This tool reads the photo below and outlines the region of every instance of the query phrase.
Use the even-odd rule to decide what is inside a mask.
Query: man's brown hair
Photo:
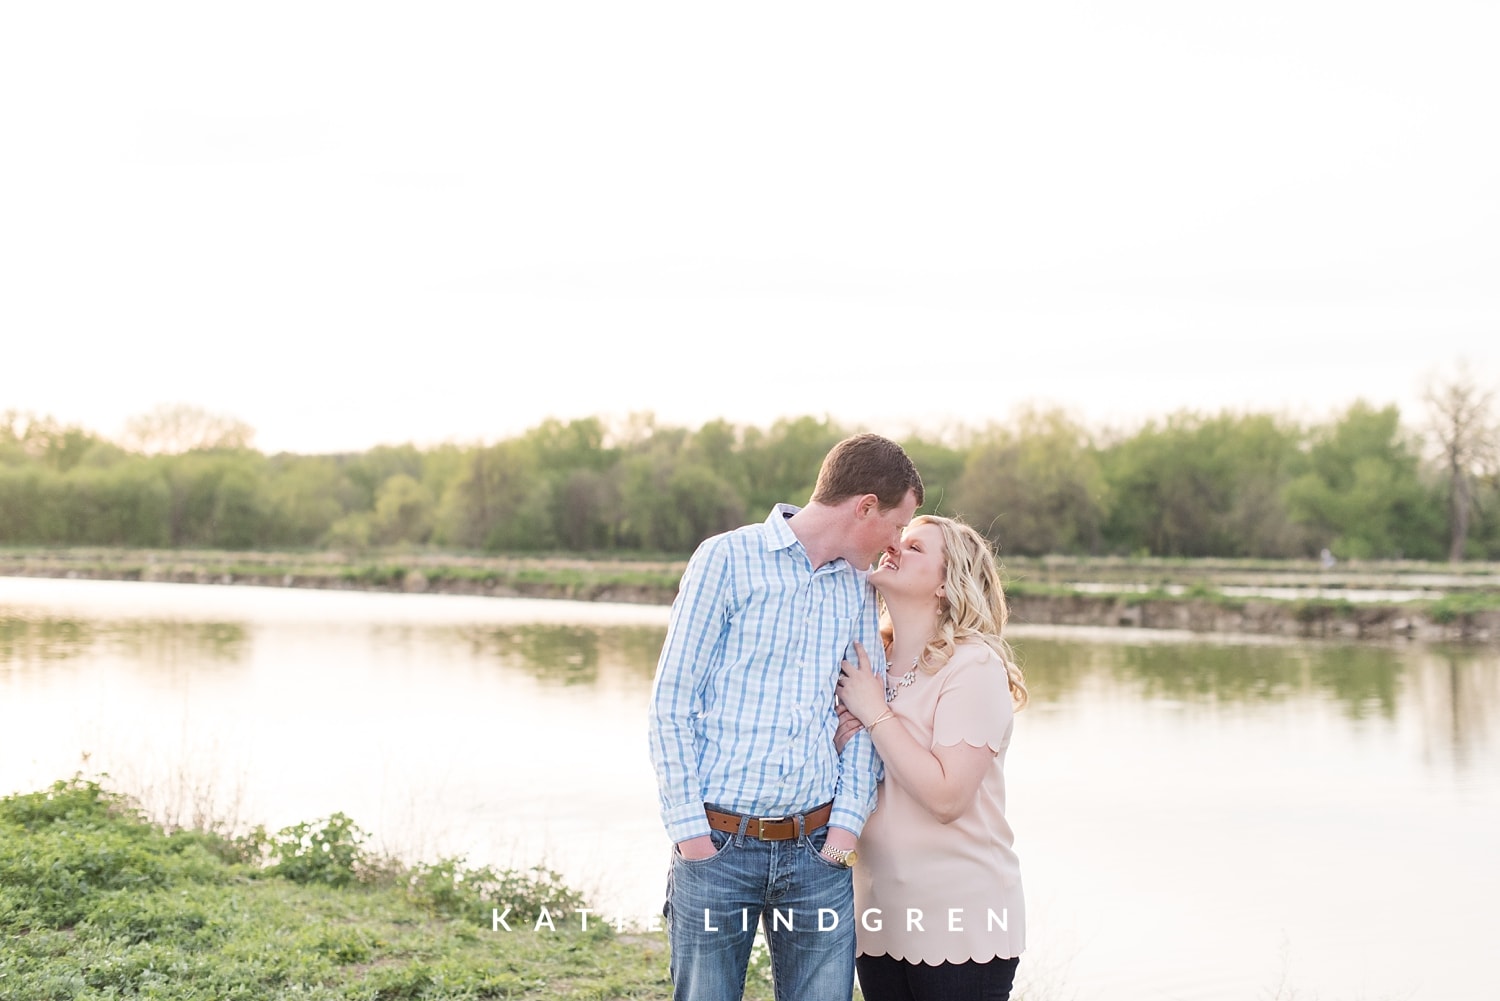
[[[878,498],[881,510],[888,510],[901,504],[909,491],[914,491],[918,507],[923,503],[924,494],[922,481],[913,463],[898,443],[879,435],[864,433],[844,439],[832,448],[823,461],[811,501],[826,505],[835,505],[851,497],[873,494]]]

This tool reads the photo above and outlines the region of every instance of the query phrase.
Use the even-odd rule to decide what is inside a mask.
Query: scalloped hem
[[[934,738],[933,747],[954,747],[961,743],[977,748],[986,747],[995,755],[1000,754],[1004,749],[1003,741],[998,747],[995,742],[988,740],[976,741],[966,737],[962,737],[951,741],[941,741]]]
[[[865,956],[884,956],[901,962],[934,967],[947,963],[958,964],[969,962],[986,963],[998,959],[1009,959],[1016,958],[1024,951],[1024,947],[1014,956],[1002,956],[998,950],[990,955],[970,956],[951,956],[934,959],[909,957],[896,955],[891,952],[869,953],[858,951],[856,955]]]

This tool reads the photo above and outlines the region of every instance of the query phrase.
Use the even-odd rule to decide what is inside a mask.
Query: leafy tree
[[[424,473],[424,454],[414,445],[409,443],[395,446],[381,445],[359,454],[343,457],[343,474],[355,490],[354,495],[345,501],[345,509],[355,511],[373,511],[379,489],[393,476],[402,475],[421,481]]]
[[[1469,535],[1466,545],[1466,552],[1476,558],[1488,560],[1500,560],[1500,474],[1492,473],[1475,483],[1475,500]]]
[[[522,439],[512,439],[473,451],[468,466],[443,497],[438,514],[438,541],[470,548],[497,551],[509,549],[544,549],[554,544],[551,510],[551,484],[542,474],[542,463],[532,444]]]
[[[268,481],[265,485],[265,501],[268,506],[269,545],[312,546],[325,541],[332,527],[358,500],[362,493],[345,475],[338,459],[330,456],[304,456],[284,454],[272,457],[267,463]],[[363,544],[369,542],[367,533]]]
[[[145,547],[160,547],[168,542],[169,487],[159,470],[136,462],[108,468],[77,468],[61,480],[60,503],[66,527],[66,537],[55,541],[98,545]]]
[[[101,443],[101,439],[80,427],[62,425],[53,418],[10,410],[0,416],[0,463],[21,464],[34,461],[42,463],[60,472],[66,472],[75,467],[92,448]]]
[[[231,549],[249,549],[264,544],[267,533],[266,514],[268,507],[256,463],[236,458],[240,461],[225,462],[220,468],[214,491],[209,543],[216,548]]]
[[[1114,500],[1103,534],[1112,549],[1169,556],[1288,556],[1304,549],[1300,528],[1291,522],[1281,498],[1285,485],[1300,472],[1300,432],[1271,416],[1222,414],[1211,417],[1181,411],[1159,424],[1154,421],[1101,452],[1106,479],[1113,488]]]
[[[587,418],[565,422],[549,419],[525,432],[521,440],[537,455],[546,457],[549,470],[589,469],[597,472],[607,468],[612,458],[612,450],[605,447],[606,430],[599,418]]]
[[[233,549],[249,548],[263,544],[268,534],[267,515],[270,505],[263,489],[265,459],[259,452],[193,452],[161,458],[169,493],[167,536],[172,546],[198,546]]]
[[[606,550],[614,545],[617,517],[620,501],[617,485],[609,475],[589,469],[575,469],[566,474],[556,494],[557,535],[563,546],[574,551]]]
[[[0,463],[0,543],[12,545],[35,545],[65,543],[70,541],[61,501],[64,493],[61,473],[40,464],[21,465]]]
[[[915,465],[922,479],[924,488],[924,504],[918,509],[919,513],[949,514],[955,510],[954,501],[957,485],[964,472],[972,446],[956,447],[945,444],[939,440],[931,440],[918,436],[902,439],[901,444]]]
[[[750,488],[750,471],[747,465],[741,430],[721,419],[708,422],[692,433],[685,446],[687,460],[711,470],[720,480],[733,488],[743,501]]]
[[[1107,509],[1108,492],[1094,445],[1085,430],[1056,409],[1046,411],[1022,410],[1010,427],[997,428],[972,448],[953,493],[952,508],[996,542],[1003,551],[1035,555],[1066,552],[1090,552],[1099,546],[1101,526]]]
[[[743,503],[737,492],[710,467],[684,462],[673,469],[667,483],[665,506],[671,514],[669,525],[653,547],[666,551],[690,552],[704,539],[743,524],[747,518]]]
[[[435,503],[431,493],[424,485],[407,474],[399,473],[389,478],[379,489],[372,525],[372,533],[375,540],[383,544],[392,544],[401,542],[424,543],[432,533]]]
[[[423,454],[421,482],[431,493],[434,498],[442,498],[447,492],[463,475],[470,462],[473,447],[444,443],[428,449]]]
[[[373,513],[363,511],[355,511],[338,518],[329,528],[324,538],[326,544],[336,550],[348,553],[361,553],[371,546],[373,535]]]
[[[1307,452],[1307,471],[1288,484],[1284,496],[1290,516],[1307,530],[1307,550],[1313,551],[1326,546],[1338,556],[1364,558],[1432,555],[1432,498],[1421,480],[1419,444],[1401,428],[1397,407],[1376,408],[1360,400],[1330,425],[1312,429]]]
[[[676,534],[674,513],[668,510],[663,500],[666,496],[674,465],[674,457],[669,449],[660,448],[650,451],[642,451],[626,456],[615,467],[613,479],[620,499],[619,518],[615,534],[623,547],[638,550],[664,551],[669,549],[668,540]]]
[[[749,487],[747,498],[748,508],[764,517],[777,502],[803,504],[811,495],[821,463],[828,450],[850,433],[825,418],[820,420],[806,417],[779,420],[766,432],[751,428],[745,431],[742,450]]]
[[[351,455],[266,455],[234,445],[249,436],[178,411],[174,430],[136,438],[151,453],[129,452],[82,429],[11,411],[0,419],[0,543],[222,547],[437,544],[467,549],[688,552],[704,537],[760,517],[777,501],[805,502],[827,449],[850,432],[825,418],[791,417],[762,430],[713,420],[696,429],[663,426],[647,413],[609,427],[598,419],[550,420],[492,445],[382,446]],[[1025,411],[980,435],[904,441],[925,480],[928,509],[961,514],[1015,553],[1143,551],[1167,555],[1281,556],[1332,548],[1343,556],[1442,556],[1446,522],[1463,529],[1467,554],[1500,553],[1500,508],[1485,395],[1471,386],[1450,397],[1433,432],[1443,455],[1443,477],[1419,462],[1417,443],[1394,409],[1359,403],[1327,425],[1304,430],[1269,415],[1178,413],[1101,444],[1062,411]]]

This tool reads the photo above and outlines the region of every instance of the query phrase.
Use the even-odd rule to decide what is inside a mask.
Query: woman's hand
[[[841,753],[848,742],[855,734],[863,729],[863,725],[843,704],[836,706],[837,715],[839,720],[834,739],[837,753]]]
[[[837,685],[837,693],[841,703],[865,726],[886,710],[885,686],[882,680],[874,674],[868,654],[857,640],[854,646],[859,664],[855,666],[846,661],[842,662],[840,679]]]

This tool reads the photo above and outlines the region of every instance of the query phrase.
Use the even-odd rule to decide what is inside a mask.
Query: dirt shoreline
[[[1421,602],[1350,602],[1338,599],[1240,599],[1079,594],[1037,596],[1017,595],[1011,602],[1012,623],[1174,630],[1204,633],[1263,635],[1322,639],[1442,642],[1486,644],[1500,642],[1500,608],[1443,615]]]
[[[1029,625],[1099,627],[1354,640],[1448,642],[1487,644],[1500,642],[1500,608],[1441,613],[1425,602],[1352,602],[1338,598],[1270,599],[1230,599],[1220,596],[1170,596],[1153,593],[1031,593],[1019,587],[1011,597],[1011,622]],[[254,572],[243,568],[154,565],[109,567],[52,564],[0,559],[0,576],[63,579],[146,581],[225,586],[243,585],[333,590],[531,598],[669,605],[676,594],[675,576],[646,581],[625,579],[597,569],[594,575],[558,572],[557,580],[503,571],[450,575],[439,567],[329,572]]]

